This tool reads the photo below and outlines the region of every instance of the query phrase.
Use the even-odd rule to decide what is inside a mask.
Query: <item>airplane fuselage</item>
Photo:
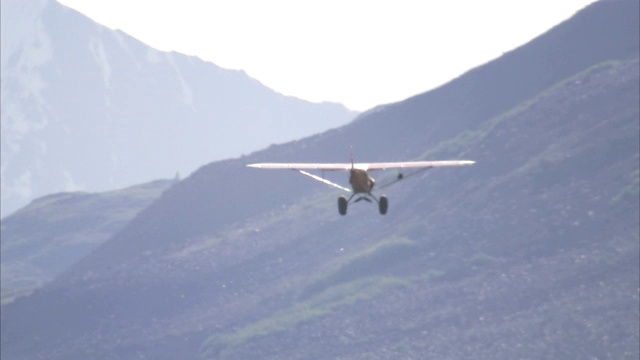
[[[354,193],[365,193],[369,194],[372,190],[375,184],[375,180],[370,176],[366,170],[358,169],[351,169],[349,181]]]

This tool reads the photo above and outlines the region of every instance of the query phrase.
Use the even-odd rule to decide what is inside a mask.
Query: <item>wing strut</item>
[[[421,168],[405,175],[406,174],[399,173],[396,179],[376,187],[375,189],[378,190],[385,188],[394,184],[402,180],[412,176],[426,171],[430,169],[432,169],[432,167],[424,167],[426,168]]]
[[[352,190],[332,182],[328,180],[318,176],[310,173],[303,170],[297,170],[297,171],[304,175],[308,176],[315,180],[319,181],[323,183],[337,188],[348,192],[352,192],[350,191]]]

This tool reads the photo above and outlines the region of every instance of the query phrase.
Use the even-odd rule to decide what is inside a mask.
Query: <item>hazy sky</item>
[[[354,110],[366,110],[376,105],[398,101],[441,85],[465,72],[523,44],[574,14],[594,0],[437,0],[356,0],[268,0],[57,0],[108,27],[121,30],[160,50],[173,50],[200,58],[225,68],[243,70],[267,86],[281,93],[317,102],[324,101],[339,102]]]

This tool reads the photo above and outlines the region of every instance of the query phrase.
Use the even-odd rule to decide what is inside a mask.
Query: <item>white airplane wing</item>
[[[353,167],[351,163],[258,163],[246,165],[249,167],[263,169],[281,169],[304,170],[349,170]]]
[[[401,162],[386,162],[380,163],[360,164],[368,170],[378,170],[404,168],[426,168],[437,167],[460,166],[471,165],[475,163],[475,161],[463,160],[451,160],[447,161],[423,161]]]
[[[461,166],[474,164],[474,161],[464,160],[452,160],[450,161],[423,161],[401,162],[362,163],[279,163],[259,163],[246,165],[249,167],[264,169],[281,169],[304,170],[340,170],[347,171],[353,168],[363,170],[378,170],[404,168],[425,168],[451,166]]]

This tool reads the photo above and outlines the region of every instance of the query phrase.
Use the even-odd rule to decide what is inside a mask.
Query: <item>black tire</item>
[[[346,197],[342,196],[341,195],[338,199],[338,208],[340,215],[346,215],[347,211],[347,201]]]
[[[381,215],[385,215],[387,213],[388,207],[388,198],[385,196],[381,196],[379,200],[379,211]]]

